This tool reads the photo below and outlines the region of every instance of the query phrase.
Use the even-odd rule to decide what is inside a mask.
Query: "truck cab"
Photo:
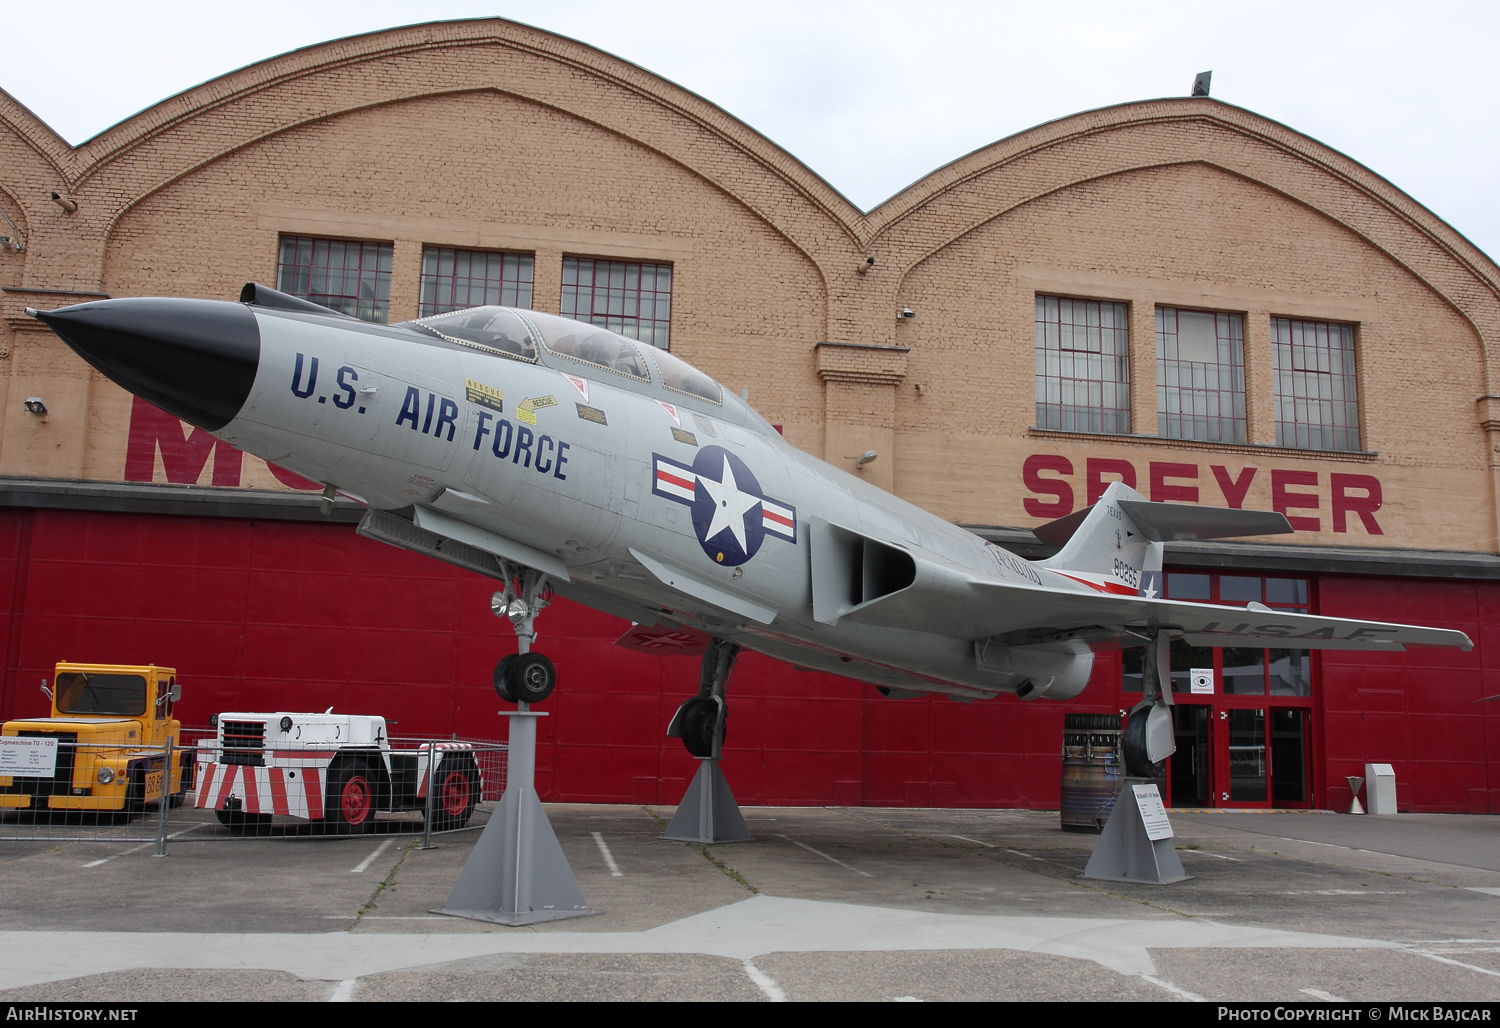
[[[173,667],[68,663],[57,663],[50,687],[45,679],[41,685],[51,704],[51,716],[8,721],[0,730],[0,811],[106,811],[129,815],[165,798],[176,807],[193,783],[193,754],[180,748],[180,725],[172,710],[182,693]]]

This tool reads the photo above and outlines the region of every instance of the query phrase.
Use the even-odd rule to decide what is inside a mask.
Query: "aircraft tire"
[[[718,708],[712,699],[697,697],[688,702],[685,706],[680,724],[681,736],[685,747],[692,756],[703,758],[711,757],[713,752],[714,734]],[[724,734],[727,738],[727,717]]]
[[[1164,762],[1151,763],[1147,755],[1146,738],[1147,708],[1133,713],[1127,720],[1122,740],[1125,760],[1125,769],[1128,776],[1142,778],[1161,778],[1164,771]]]
[[[510,690],[509,681],[510,669],[515,663],[520,654],[509,654],[502,658],[496,665],[493,675],[493,686],[498,696],[505,702],[517,702]]]
[[[556,684],[556,673],[552,662],[544,654],[532,652],[518,656],[508,670],[507,678],[508,690],[517,702],[538,703],[550,696]]]

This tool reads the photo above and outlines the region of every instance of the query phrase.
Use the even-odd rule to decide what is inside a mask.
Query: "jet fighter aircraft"
[[[368,505],[359,532],[478,572],[504,583],[493,605],[516,626],[522,651],[496,666],[496,689],[507,699],[533,703],[550,694],[556,675],[546,655],[530,651],[535,618],[552,593],[647,626],[660,625],[706,639],[699,695],[682,704],[668,729],[697,756],[719,756],[726,717],[725,686],[739,647],[875,684],[885,694],[1068,700],[1085,689],[1097,649],[1145,645],[1144,698],[1126,729],[1127,770],[1152,777],[1172,747],[1168,644],[1180,636],[1190,644],[1400,651],[1411,644],[1472,648],[1462,632],[1164,599],[1161,591],[1163,542],[1291,532],[1282,514],[1153,503],[1117,482],[1090,508],[1037,530],[1061,550],[1048,560],[1029,561],[794,448],[744,400],[670,353],[586,323],[528,310],[484,306],[393,325],[368,324],[252,282],[235,301],[123,297],[33,313],[89,363],[132,393],[248,452],[325,484],[326,508],[339,492]]]

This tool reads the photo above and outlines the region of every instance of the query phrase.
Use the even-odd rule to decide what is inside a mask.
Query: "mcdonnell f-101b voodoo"
[[[1072,699],[1085,689],[1097,649],[1145,646],[1143,701],[1126,728],[1129,773],[1153,777],[1173,747],[1168,643],[1400,651],[1411,645],[1472,648],[1462,632],[1165,599],[1160,584],[1164,542],[1291,532],[1282,514],[1151,502],[1117,482],[1091,507],[1037,531],[1061,551],[1031,562],[794,448],[741,397],[670,353],[589,324],[528,310],[483,306],[392,325],[366,323],[252,283],[238,301],[123,297],[34,313],[86,361],[132,393],[252,454],[325,484],[328,505],[339,492],[369,506],[358,530],[368,537],[440,558],[504,582],[493,606],[513,622],[522,646],[496,668],[496,687],[506,699],[534,703],[551,692],[556,674],[546,655],[531,650],[535,618],[552,592],[602,611],[706,641],[699,694],[683,704],[668,728],[697,757],[719,756],[726,722],[725,685],[740,647],[874,684],[892,698],[939,692],[960,698]]]

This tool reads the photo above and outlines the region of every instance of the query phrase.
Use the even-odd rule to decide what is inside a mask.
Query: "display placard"
[[[1195,668],[1190,670],[1190,694],[1204,694],[1211,695],[1214,691],[1214,678],[1212,668],[1206,669]]]
[[[22,737],[7,736],[0,738],[0,776],[50,778],[55,775],[58,741],[54,738]]]
[[[1132,786],[1140,815],[1148,837],[1152,842],[1172,838],[1174,834],[1156,784],[1133,784]]]

